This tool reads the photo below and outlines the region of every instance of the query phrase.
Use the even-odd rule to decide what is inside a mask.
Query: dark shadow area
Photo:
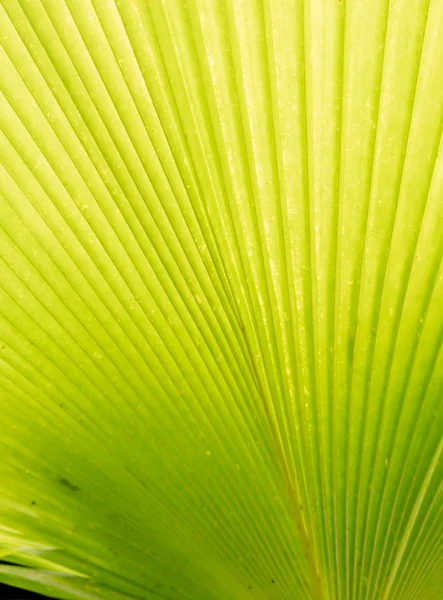
[[[41,600],[46,599],[49,597],[37,594],[17,588],[11,587],[0,583],[0,598],[3,600]]]

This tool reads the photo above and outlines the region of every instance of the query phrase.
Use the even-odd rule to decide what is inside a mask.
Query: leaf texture
[[[66,599],[278,600],[440,600],[443,587],[443,2],[439,0],[0,0],[0,552],[0,581]]]

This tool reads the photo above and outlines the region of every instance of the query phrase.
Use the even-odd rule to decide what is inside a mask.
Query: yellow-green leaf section
[[[441,600],[443,578],[443,1],[437,0],[0,0],[0,558],[0,581],[66,600]]]

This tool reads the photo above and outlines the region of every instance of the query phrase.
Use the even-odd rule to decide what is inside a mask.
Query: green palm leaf
[[[200,600],[439,600],[443,590],[443,259],[443,1],[430,0],[0,0],[0,559],[0,581],[64,599],[113,600],[141,599]]]

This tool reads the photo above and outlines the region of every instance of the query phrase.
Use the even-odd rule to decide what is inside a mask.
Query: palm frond
[[[443,586],[443,345],[443,1],[430,0],[0,0],[0,540],[0,581],[60,598],[98,600],[150,599],[189,600],[439,600]]]

